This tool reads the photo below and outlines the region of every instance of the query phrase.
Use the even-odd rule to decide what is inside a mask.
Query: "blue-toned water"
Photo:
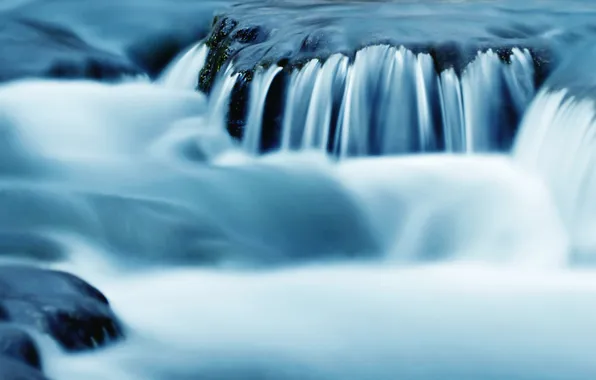
[[[106,6],[46,0],[42,2],[14,2],[5,8],[20,14],[64,23],[116,53],[137,36],[172,28],[189,41],[157,74],[125,75],[114,81],[23,78],[0,85],[0,241],[16,241],[0,260],[67,270],[99,287],[127,329],[125,340],[88,353],[65,353],[48,337],[38,337],[47,376],[54,380],[552,380],[592,380],[596,375],[596,288],[593,187],[594,89],[589,59],[577,59],[591,44],[565,53],[548,16],[539,30],[557,53],[546,79],[537,80],[536,52],[520,44],[507,51],[479,50],[463,68],[437,68],[430,54],[381,42],[353,52],[335,52],[325,59],[310,59],[290,70],[275,64],[256,68],[250,84],[241,140],[228,133],[238,91],[240,59],[223,65],[209,95],[197,90],[197,79],[209,56],[202,31],[184,35],[198,6],[187,0],[169,6],[159,0],[139,13],[136,27],[124,16],[136,8],[136,1]],[[450,5],[443,1],[435,8],[418,4],[407,7],[431,38],[457,19],[433,26],[433,20]],[[594,6],[576,0],[568,11],[574,20],[588,21]],[[525,10],[481,4],[476,6],[497,18],[509,13],[519,20]],[[99,21],[85,23],[94,11],[115,12],[112,30]],[[330,6],[285,1],[284,7],[315,13]],[[347,19],[364,17],[354,13],[364,2],[346,2],[340,13]],[[37,254],[28,247],[51,246],[55,255]],[[554,14],[566,4],[551,1],[543,6]],[[271,122],[272,93],[281,107]],[[470,11],[465,17],[482,26],[482,18]],[[571,34],[588,35],[579,25]],[[225,5],[212,1],[209,12]],[[277,93],[282,76],[285,90]]]

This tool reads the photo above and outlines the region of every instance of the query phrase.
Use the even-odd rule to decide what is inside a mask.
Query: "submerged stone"
[[[90,44],[104,51],[108,51],[134,64],[151,77],[157,76],[170,60],[187,47],[208,35],[215,10],[224,8],[235,0],[112,0],[90,1],[52,0],[53,1],[25,2],[17,1],[12,7],[8,5],[8,12],[0,11],[0,20],[4,12],[8,19],[24,19],[53,24],[71,30]],[[40,56],[45,48],[41,45]]]
[[[64,348],[71,351],[88,349],[104,345],[123,336],[122,328],[110,308],[107,299],[96,289],[79,278],[66,273],[20,266],[0,266],[0,306],[4,320],[32,327],[54,338]]]
[[[71,30],[65,27],[45,22],[19,19],[6,22],[0,32],[0,43],[3,53],[0,57],[0,81],[4,81],[27,77],[84,78],[112,81],[123,77],[137,75],[141,72],[135,65],[126,58],[95,47],[86,42]]]
[[[16,360],[6,357],[0,356],[0,379],[5,380],[49,380],[39,371]]]
[[[209,59],[213,64],[205,67],[201,74],[200,89],[209,91],[220,67],[233,59],[237,72],[252,71],[255,67],[273,64],[296,67],[313,58],[326,59],[334,53],[343,53],[352,57],[359,48],[376,44],[401,45],[415,52],[429,53],[433,57],[438,72],[451,67],[460,72],[475,56],[478,50],[495,49],[506,61],[512,47],[528,48],[539,57],[535,63],[543,65],[552,59],[549,49],[553,44],[578,40],[577,29],[585,29],[585,37],[594,36],[589,15],[581,2],[570,2],[568,14],[559,13],[554,2],[542,2],[539,10],[533,9],[535,18],[526,18],[526,5],[509,1],[498,5],[469,2],[420,2],[415,4],[396,1],[340,2],[282,0],[272,4],[268,2],[252,2],[225,9],[218,13],[208,40],[211,50]],[[553,28],[559,28],[559,33],[552,33]]]
[[[9,324],[4,325],[0,325],[0,357],[4,356],[11,359],[19,361],[32,367],[41,370],[42,368],[42,361],[37,345],[28,333],[21,329]]]

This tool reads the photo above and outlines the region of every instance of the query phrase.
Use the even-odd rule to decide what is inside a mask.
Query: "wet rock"
[[[341,52],[351,57],[361,47],[376,44],[402,45],[415,52],[429,53],[434,59],[437,72],[451,67],[460,72],[475,56],[478,50],[494,49],[506,59],[513,47],[529,48],[533,53],[538,67],[537,80],[542,80],[551,57],[550,47],[562,41],[566,43],[595,35],[590,21],[596,14],[596,9],[587,12],[584,2],[572,2],[567,13],[558,12],[556,2],[541,2],[539,9],[529,4],[509,1],[493,4],[468,2],[428,2],[406,3],[395,1],[341,2],[291,0],[274,2],[251,2],[223,10],[214,18],[214,26],[206,42],[211,49],[207,64],[201,74],[199,85],[202,91],[209,91],[218,72],[233,59],[235,68],[238,72],[252,72],[256,66],[266,66],[275,63],[285,67],[296,67],[313,58],[325,59],[331,54]],[[530,11],[533,18],[526,17]]]
[[[0,357],[4,356],[4,357],[12,359],[28,365],[41,371],[42,367],[41,355],[36,344],[29,334],[23,330],[14,326],[6,324],[8,325],[0,325]]]
[[[113,54],[90,45],[69,29],[49,23],[24,19],[17,19],[6,22],[0,30],[0,43],[3,53],[0,57],[0,81],[4,81],[27,77],[82,78],[111,81],[120,79],[125,76],[138,75],[141,71],[127,58]]]
[[[242,138],[246,121],[251,82],[256,70],[276,64],[283,68],[269,89],[265,103],[260,150],[277,149],[289,74],[313,59],[323,62],[333,54],[341,53],[353,61],[357,51],[371,45],[403,46],[414,54],[424,53],[430,56],[434,71],[438,74],[452,68],[460,79],[470,63],[478,58],[478,52],[492,51],[504,64],[508,64],[514,48],[529,51],[533,61],[534,86],[541,86],[561,55],[554,53],[562,46],[567,47],[584,39],[596,40],[596,31],[591,25],[596,9],[586,11],[585,2],[572,2],[567,13],[558,12],[558,3],[549,1],[539,3],[541,7],[510,1],[495,3],[425,1],[421,2],[381,1],[353,2],[334,2],[319,0],[281,0],[274,2],[257,1],[238,5],[219,12],[214,19],[213,28],[205,44],[210,48],[205,67],[200,71],[198,89],[210,93],[217,78],[232,62],[234,71],[240,74],[232,92],[227,124],[230,135],[238,140]],[[509,94],[503,94],[503,105],[496,113],[506,116],[498,123],[505,126],[497,139],[499,149],[508,149],[525,104]],[[435,122],[433,129],[439,141],[424,149],[430,150],[442,150],[442,130],[439,122]],[[442,117],[438,101],[433,104],[433,120],[437,121]]]
[[[53,337],[64,348],[68,350],[82,350],[104,345],[123,336],[122,328],[110,308],[107,299],[96,289],[82,280],[72,275],[66,273],[19,266],[0,267],[0,308],[3,312],[1,319],[32,327]]]
[[[0,379],[5,380],[48,380],[41,372],[32,367],[28,366],[10,358],[0,356]]]

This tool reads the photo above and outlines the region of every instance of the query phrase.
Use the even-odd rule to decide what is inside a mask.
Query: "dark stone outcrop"
[[[0,319],[31,327],[51,336],[66,350],[83,350],[106,344],[123,336],[122,328],[110,308],[107,299],[96,289],[79,278],[66,273],[19,266],[0,266]]]
[[[41,371],[42,367],[41,355],[36,344],[29,334],[23,330],[12,325],[7,324],[5,325],[0,325],[0,357],[3,357],[12,359],[28,365]]]

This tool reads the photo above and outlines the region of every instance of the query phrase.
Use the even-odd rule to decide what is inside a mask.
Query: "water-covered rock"
[[[88,78],[102,80],[116,80],[126,76],[136,75],[141,72],[133,63],[126,58],[98,48],[91,45],[67,27],[45,22],[22,19],[3,20],[3,27],[0,31],[0,44],[3,53],[0,57],[0,82],[25,77]]]
[[[18,361],[7,357],[0,356],[0,379],[5,380],[48,380],[41,372]]]
[[[53,337],[64,348],[68,350],[79,350],[91,348],[108,343],[123,336],[122,328],[110,308],[107,300],[101,292],[77,277],[66,273],[33,268],[22,266],[5,266],[0,268],[0,307],[2,319],[8,321],[32,327]]]
[[[42,368],[42,362],[40,353],[36,343],[28,333],[21,329],[11,325],[7,324],[5,325],[0,325],[0,357],[4,356],[11,359],[19,361],[32,367],[41,370]]]
[[[126,0],[76,1],[69,0],[30,1],[17,1],[7,13],[10,18],[24,18],[68,27],[92,45],[130,59],[152,77],[160,72],[171,59],[186,47],[205,37],[209,32],[215,9],[223,8],[234,0]],[[0,16],[2,11],[0,4]]]
[[[538,69],[537,80],[542,80],[551,60],[550,47],[555,41],[568,43],[595,33],[589,27],[594,14],[585,10],[585,2],[573,1],[569,3],[568,13],[556,12],[556,3],[552,1],[541,2],[538,8],[529,2],[524,4],[507,1],[496,4],[469,2],[421,2],[381,1],[347,2],[284,0],[274,2],[249,2],[225,9],[218,13],[207,43],[211,49],[207,64],[201,73],[200,88],[209,91],[219,70],[232,59],[236,70],[248,76],[259,65],[267,66],[275,62],[286,67],[300,66],[312,58],[325,59],[334,53],[341,52],[351,56],[361,47],[376,44],[402,45],[416,52],[425,52],[431,55],[438,71],[451,67],[460,72],[474,58],[478,50],[494,49],[506,59],[513,46],[531,49]]]

